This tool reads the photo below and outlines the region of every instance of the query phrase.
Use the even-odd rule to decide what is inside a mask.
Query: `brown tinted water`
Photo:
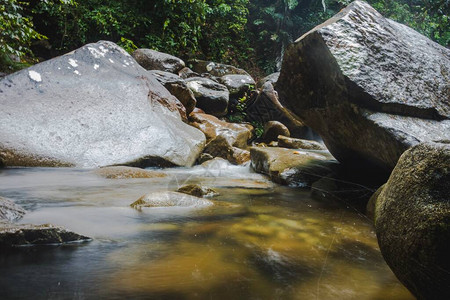
[[[247,167],[218,165],[207,168],[178,169],[166,170],[168,177],[148,179],[104,179],[87,170],[67,169],[0,169],[0,196],[11,198],[30,211],[20,223],[53,223],[93,238],[93,242],[60,246],[26,247],[0,253],[0,299],[112,299],[119,298],[142,299],[414,299],[399,282],[382,259],[372,226],[365,217],[342,203],[313,200],[307,190],[289,188],[273,184],[260,175],[251,173]],[[150,208],[138,211],[128,206],[145,193],[175,189],[185,182],[200,182],[218,191],[221,195],[213,199],[217,205],[201,209],[177,208]]]

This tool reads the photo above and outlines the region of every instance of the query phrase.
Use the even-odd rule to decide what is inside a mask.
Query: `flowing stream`
[[[344,203],[312,199],[309,191],[276,185],[261,175],[252,173],[248,167],[218,164],[210,167],[179,168],[163,170],[168,176],[164,178],[138,179],[108,179],[100,177],[90,170],[68,169],[25,168],[0,170],[0,196],[11,198],[29,211],[20,223],[52,223],[93,238],[92,242],[56,246],[22,247],[0,253],[0,299],[115,299],[119,298],[142,299],[413,299],[410,293],[400,284],[382,258],[371,222]],[[220,195],[212,199],[219,205],[200,209],[170,207],[136,210],[128,206],[144,194],[160,191],[175,190],[184,183],[201,183],[218,191]]]

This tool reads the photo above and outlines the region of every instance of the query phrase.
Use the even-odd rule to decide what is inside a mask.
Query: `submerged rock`
[[[250,151],[251,155],[251,166],[255,171],[269,176],[274,182],[287,185],[303,187],[309,186],[322,177],[330,173],[337,164],[338,164],[327,151],[298,150],[294,151],[289,149],[272,147],[265,148],[257,147],[252,147]]]
[[[380,193],[375,202],[375,227],[381,251],[386,261],[401,282],[419,299],[450,299],[450,255],[450,144],[432,143],[423,143],[412,148],[403,154],[385,186]]]
[[[59,244],[77,242],[84,242],[91,241],[92,239],[67,230],[61,227],[48,224],[41,225],[19,224],[8,224],[0,223],[0,247],[27,246],[36,245]]]
[[[148,70],[159,70],[174,73],[176,73],[185,67],[185,62],[177,57],[150,49],[138,49],[133,52],[132,56],[141,66]]]
[[[387,173],[393,169],[402,153],[410,147],[423,141],[450,139],[450,85],[449,81],[450,67],[450,49],[441,46],[406,26],[384,18],[365,2],[355,1],[335,16],[298,39],[286,52],[277,86],[282,102],[322,137],[330,152],[341,162],[358,167],[369,166]]]
[[[10,222],[15,221],[21,218],[25,215],[26,211],[20,206],[16,204],[12,201],[6,198],[2,197],[0,197],[0,221],[5,220]]]
[[[112,166],[110,167],[106,167],[94,170],[94,173],[102,177],[109,179],[119,179],[140,178],[155,178],[166,177],[166,174],[160,172],[147,170],[139,168],[123,166]]]
[[[197,106],[209,114],[220,117],[221,116],[225,116],[227,113],[228,104],[229,100],[229,92],[226,86],[222,85],[217,82],[207,78],[199,77],[194,77],[186,79],[187,86],[191,89],[197,101]]]
[[[200,131],[182,122],[178,108],[181,103],[174,97],[154,78],[135,62],[133,58],[114,43],[102,41],[84,46],[70,53],[44,62],[10,75],[0,80],[0,165],[11,166],[67,166],[94,167],[112,165],[130,165],[149,166],[155,160],[166,161],[174,165],[191,166],[204,148],[205,137]]]
[[[130,206],[136,209],[141,209],[147,207],[173,207],[196,208],[202,208],[207,207],[213,205],[211,201],[197,197],[182,193],[176,192],[157,192],[155,193],[147,194],[143,196],[133,203]]]
[[[268,121],[264,126],[263,140],[267,143],[277,140],[279,135],[289,137],[290,135],[289,129],[283,124],[281,122],[275,121]]]
[[[279,147],[295,149],[320,150],[326,150],[325,146],[315,141],[300,139],[292,138],[281,135],[279,136],[278,137],[278,145]]]
[[[189,184],[181,187],[176,191],[178,192],[198,197],[202,198],[205,197],[212,197],[218,195],[220,195],[215,191],[207,187],[202,186],[198,184]]]

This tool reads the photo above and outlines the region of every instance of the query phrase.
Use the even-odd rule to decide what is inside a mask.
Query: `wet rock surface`
[[[385,260],[402,283],[419,299],[446,299],[450,297],[450,289],[448,285],[450,281],[450,221],[450,144],[434,143],[423,143],[412,148],[403,154],[385,186],[375,201],[375,226],[379,244]]]
[[[268,121],[264,126],[264,131],[262,139],[267,143],[274,141],[277,141],[278,137],[278,136],[282,135],[283,136],[290,137],[290,132],[288,128],[283,124],[281,122],[275,121]]]
[[[20,219],[25,215],[26,211],[20,206],[16,204],[11,200],[0,196],[0,223],[3,219],[3,221],[8,221],[10,222],[15,221]]]
[[[301,187],[307,187],[324,176],[330,173],[338,164],[327,151],[295,150],[273,147],[266,148],[258,147],[253,147],[250,149],[251,157],[251,166],[255,171],[269,176],[274,182],[286,185]]]
[[[91,240],[89,237],[83,236],[67,230],[61,227],[48,224],[41,225],[19,224],[10,224],[0,223],[0,247],[29,246],[34,245],[38,245],[61,244],[75,242],[87,242]]]
[[[187,86],[191,89],[197,101],[197,106],[209,114],[220,117],[226,115],[228,110],[229,94],[227,87],[213,80],[207,78],[199,77],[192,77],[187,79],[186,80]]]
[[[204,147],[204,135],[196,129],[182,122],[177,106],[180,102],[174,97],[155,79],[146,75],[147,71],[138,65],[130,55],[113,43],[104,41],[93,44],[89,44],[70,53],[36,65],[5,77],[0,80],[0,146],[0,160],[4,166],[68,166],[93,167],[119,164],[124,165],[132,165],[138,162],[150,162],[155,158],[167,161],[175,165],[188,166],[192,165]]]
[[[157,192],[149,194],[143,196],[136,201],[131,204],[130,206],[136,209],[140,210],[144,208],[148,208],[153,207],[153,208],[162,207],[172,207],[195,208],[202,208],[207,207],[213,205],[211,201],[190,195],[184,193],[176,192]]]
[[[131,54],[135,60],[144,68],[148,70],[159,70],[174,73],[176,73],[185,67],[184,61],[174,56],[164,53],[160,52],[150,49],[138,49]]]
[[[101,168],[94,170],[94,173],[102,177],[109,179],[120,179],[141,178],[157,178],[166,177],[167,175],[161,172],[147,170],[139,168],[134,167],[122,166],[113,166]]]
[[[278,139],[278,146],[284,148],[298,149],[317,150],[326,150],[326,147],[320,143],[319,143],[315,141],[300,139],[288,137],[279,134]]]
[[[253,128],[251,125],[243,124],[231,123],[223,121],[214,116],[202,113],[194,113],[190,115],[190,125],[194,126],[200,130],[205,134],[207,143],[214,139],[218,136],[223,136],[227,140],[230,145],[241,148],[247,148],[248,142],[252,136],[252,132]]]
[[[347,164],[371,166],[389,172],[393,169],[402,153],[410,147],[421,142],[449,138],[450,130],[449,107],[450,91],[448,76],[450,72],[450,50],[435,43],[409,28],[405,26],[383,17],[365,2],[356,1],[334,17],[298,39],[286,52],[277,87],[282,102],[314,130],[320,134],[331,153],[340,161]]]
[[[232,146],[227,138],[223,135],[219,135],[208,143],[203,152],[209,154],[214,157],[219,157],[227,160],[233,164],[242,164],[250,160],[250,152],[247,150]]]
[[[210,188],[197,184],[189,184],[181,187],[176,191],[178,192],[202,198],[207,197],[211,197],[219,195],[216,191]]]

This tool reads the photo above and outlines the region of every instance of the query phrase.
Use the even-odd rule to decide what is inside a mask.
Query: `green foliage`
[[[263,125],[261,122],[250,120],[247,117],[246,109],[249,103],[251,97],[255,95],[256,89],[255,85],[249,84],[247,90],[242,97],[239,98],[235,107],[234,113],[227,116],[229,122],[237,123],[241,123],[246,122],[251,124],[255,129],[255,134],[257,138],[261,137],[263,133]]]
[[[48,38],[53,50],[57,52],[52,55],[69,51],[88,43],[104,39],[118,43],[131,53],[136,48],[150,48],[172,54],[186,59],[197,58],[233,64],[248,70],[258,77],[278,70],[284,49],[294,40],[325,20],[350,3],[351,0],[145,0],[31,0],[24,2],[17,0],[0,0],[0,55],[14,55],[22,57],[26,54],[30,54],[30,46],[33,40]],[[445,46],[450,46],[449,0],[367,0],[379,11],[386,16],[412,27]]]
[[[31,42],[35,39],[44,39],[45,37],[34,30],[33,23],[31,18],[23,15],[23,8],[25,4],[24,2],[20,2],[16,0],[0,0],[0,56],[6,56],[13,55],[18,57],[22,57],[26,54],[31,54],[30,48]]]
[[[131,54],[133,52],[138,48],[134,43],[132,40],[127,39],[123,37],[122,36],[120,40],[118,43],[119,47],[120,46],[129,53]]]
[[[413,28],[444,46],[450,47],[450,1],[446,0],[403,0],[399,1],[387,0],[369,0],[368,2],[376,9],[385,16],[399,22],[407,25]]]

